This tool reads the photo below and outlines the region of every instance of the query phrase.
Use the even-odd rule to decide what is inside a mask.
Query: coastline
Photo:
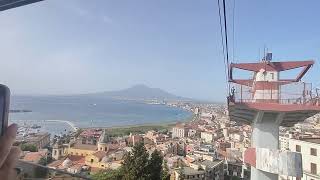
[[[150,104],[148,105],[162,105],[171,108],[177,108],[187,112],[191,113],[190,117],[189,117],[182,119],[178,120],[174,120],[170,122],[156,123],[147,123],[128,125],[124,125],[109,127],[96,127],[78,128],[81,129],[95,129],[100,128],[108,130],[113,129],[119,129],[130,128],[147,127],[169,127],[167,128],[174,126],[176,123],[181,122],[183,123],[193,121],[195,117],[196,116],[193,111],[185,109],[180,107],[176,107],[170,106],[166,104]],[[149,104],[147,102],[148,101],[141,101],[145,104]],[[136,100],[132,100],[132,101],[141,102]]]
[[[183,123],[187,122],[191,122],[195,118],[195,114],[193,112],[192,115],[190,117],[186,118],[183,120],[179,120],[171,122],[159,123],[150,123],[131,125],[124,126],[104,127],[93,127],[83,128],[79,128],[80,132],[81,130],[90,129],[98,129],[96,128],[106,129],[107,133],[112,136],[119,136],[128,135],[131,133],[137,133],[141,134],[145,133],[150,130],[163,131],[168,131],[179,122],[183,122]]]
[[[95,129],[99,128],[101,129],[105,129],[113,133],[114,134],[118,134],[122,132],[122,134],[128,134],[129,131],[133,133],[137,132],[138,133],[144,133],[145,131],[152,130],[168,130],[172,128],[176,123],[181,122],[189,122],[195,119],[195,115],[191,110],[182,108],[183,107],[175,107],[169,106],[166,104],[162,104],[159,106],[166,106],[170,108],[179,109],[189,113],[189,115],[184,117],[176,118],[174,118],[170,120],[165,122],[161,122],[161,120],[152,122],[143,122],[135,121],[139,123],[136,124],[121,125],[111,126],[106,123],[105,126],[95,126],[91,127],[89,126],[85,127],[80,125],[80,128],[74,121],[64,120],[47,120],[49,119],[43,120],[30,120],[32,119],[27,120],[27,126],[40,123],[41,126],[45,127],[45,131],[49,131],[51,133],[56,134],[65,133],[66,131],[59,130],[59,126],[58,124],[61,123],[60,127],[62,127],[61,125],[68,127],[69,128],[62,128],[65,129],[70,129],[70,131],[76,132],[79,128],[79,130],[90,129]],[[21,126],[25,126],[26,124],[25,125],[26,120],[20,119],[12,119],[10,118],[11,123],[14,122],[20,124]],[[48,128],[53,125],[48,126],[46,126],[50,124],[56,124],[58,125],[54,125],[55,127],[52,132]],[[158,106],[158,104],[154,105],[152,106]]]

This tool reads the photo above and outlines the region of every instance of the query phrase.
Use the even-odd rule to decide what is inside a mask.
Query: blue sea
[[[72,130],[68,124],[64,122],[49,122],[46,120],[61,120],[68,121],[80,128],[89,127],[107,127],[124,126],[146,124],[157,124],[162,123],[182,121],[190,117],[192,113],[178,108],[170,107],[163,105],[154,105],[136,101],[121,100],[117,100],[105,98],[86,97],[78,96],[77,97],[71,96],[13,96],[11,99],[11,109],[19,109],[30,110],[33,112],[17,113],[10,113],[9,119],[10,123],[14,122],[20,125],[29,125],[36,124],[41,126],[41,130],[49,132],[53,134],[58,134]]]

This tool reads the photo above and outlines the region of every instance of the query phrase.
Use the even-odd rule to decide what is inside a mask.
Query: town
[[[208,1],[84,1],[0,0],[1,24],[0,32],[1,42],[1,98],[2,106],[0,179],[39,179],[62,180],[90,179],[95,180],[259,180],[320,180],[320,122],[319,41],[319,1],[228,1],[224,0]]]
[[[170,179],[174,180],[183,179],[232,179],[237,177],[239,179],[250,179],[250,165],[243,162],[243,154],[245,150],[251,146],[251,136],[252,130],[250,125],[241,124],[229,120],[227,107],[221,104],[203,104],[187,102],[166,102],[167,105],[181,108],[193,112],[193,118],[189,121],[176,123],[162,129],[155,126],[155,128],[141,129],[137,131],[128,127],[126,131],[122,133],[106,128],[80,129],[67,135],[51,137],[49,133],[31,133],[21,138],[18,137],[16,143],[24,150],[21,156],[20,167],[24,170],[21,176],[25,177],[34,177],[39,176],[54,179],[73,177],[84,177],[89,178],[93,175],[107,169],[116,169],[120,167],[126,153],[131,152],[133,147],[142,142],[150,155],[154,150],[158,150],[164,158],[164,162],[169,171]],[[317,174],[317,169],[320,165],[320,160],[316,158],[317,152],[320,148],[320,115],[316,115],[303,122],[289,128],[281,127],[279,140],[281,151],[301,152],[302,156],[303,166],[303,175],[315,179],[320,178]],[[36,165],[33,169],[26,165],[22,162],[27,162],[45,165],[49,168],[59,170],[59,173],[51,170],[41,174]],[[283,179],[288,179],[291,177],[279,176]]]

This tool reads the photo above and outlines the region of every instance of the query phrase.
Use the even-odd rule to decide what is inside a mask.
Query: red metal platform
[[[231,120],[251,124],[253,120],[259,111],[267,113],[276,118],[279,113],[283,113],[283,119],[280,125],[285,126],[293,126],[294,124],[314,115],[320,111],[320,99],[318,94],[313,93],[312,88],[312,84],[301,82],[301,79],[312,66],[314,62],[312,61],[277,62],[266,61],[262,61],[258,63],[252,63],[230,64],[229,78],[231,90],[228,100],[229,115]],[[253,72],[253,78],[249,79],[233,79],[233,71],[235,68]],[[301,68],[301,72],[295,77],[291,79],[280,79],[279,73],[290,69]]]

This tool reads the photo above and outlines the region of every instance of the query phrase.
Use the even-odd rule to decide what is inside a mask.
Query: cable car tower
[[[272,53],[268,53],[260,62],[254,63],[231,63],[229,66],[229,80],[231,89],[228,98],[228,107],[230,120],[251,125],[252,127],[252,137],[251,144],[252,148],[247,149],[244,155],[244,161],[251,165],[251,180],[277,180],[279,175],[284,175],[298,177],[302,176],[301,154],[293,152],[279,152],[279,126],[290,127],[299,122],[320,112],[320,106],[319,97],[312,95],[312,87],[310,83],[306,83],[301,81],[303,77],[312,66],[315,61],[298,61],[272,62]],[[233,77],[234,69],[238,69],[252,72],[253,76],[247,79],[236,79]],[[302,69],[300,73],[295,77],[290,79],[282,79],[279,73],[298,68]]]

